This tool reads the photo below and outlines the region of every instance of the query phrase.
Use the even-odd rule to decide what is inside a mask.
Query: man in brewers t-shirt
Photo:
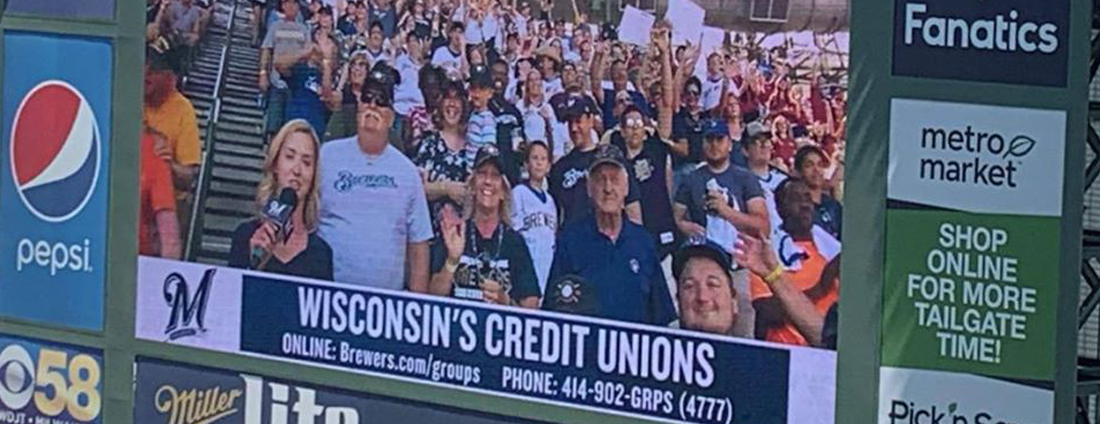
[[[600,112],[593,101],[585,96],[575,96],[568,99],[564,107],[564,119],[569,125],[570,133],[574,146],[573,150],[554,164],[549,175],[549,190],[560,208],[559,216],[563,227],[590,214],[592,206],[586,187],[589,166],[593,161],[597,146],[592,134],[595,117]],[[626,213],[630,220],[638,224],[642,224],[642,216],[638,184],[632,173],[629,178],[629,190],[626,200]]]
[[[687,176],[674,195],[673,215],[677,226],[685,237],[704,237],[716,243],[732,255],[740,232],[759,237],[769,233],[769,222],[764,194],[757,177],[746,169],[733,164],[730,158],[732,146],[725,121],[709,120],[702,123],[704,165]],[[735,325],[733,335],[744,337],[753,335],[754,312],[747,297],[738,297],[738,308],[742,317]],[[734,289],[742,293],[749,293],[747,274],[742,271],[733,273]]]
[[[381,62],[371,70],[363,87],[357,114],[358,134],[352,137],[328,142],[321,148],[321,203],[320,232],[333,248],[334,276],[336,281],[373,287],[427,292],[428,278],[429,241],[433,235],[423,184],[416,166],[389,143],[388,135],[395,116],[393,109],[394,87],[401,79],[394,69]]]
[[[732,253],[739,232],[744,231],[755,236],[768,234],[770,229],[764,196],[757,177],[745,169],[733,165],[730,160],[732,145],[726,124],[722,121],[708,120],[703,123],[705,165],[688,175],[675,193],[673,211],[677,226],[686,237],[704,236]]]

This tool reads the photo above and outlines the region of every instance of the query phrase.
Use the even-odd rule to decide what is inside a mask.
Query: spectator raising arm
[[[607,42],[598,42],[596,46],[592,60],[591,68],[589,77],[589,81],[591,92],[595,99],[598,105],[604,105],[605,94],[602,85],[604,70],[604,60],[606,56],[607,46]]]
[[[734,253],[736,262],[767,282],[774,296],[753,302],[757,315],[757,334],[762,333],[761,329],[782,324],[788,318],[811,346],[821,346],[825,318],[823,314],[819,313],[807,295],[797,289],[789,280],[783,267],[766,239],[760,239],[741,233]]]
[[[658,52],[660,63],[660,82],[663,95],[657,105],[658,123],[658,135],[677,155],[684,156],[688,155],[687,144],[672,143],[672,123],[676,105],[675,100],[671,94],[676,90],[673,75],[671,63],[671,52],[669,34],[666,32],[653,38],[653,43]]]
[[[445,217],[440,224],[441,238],[444,245],[446,254],[445,263],[441,270],[431,276],[428,293],[440,296],[450,296],[452,292],[454,274],[457,268],[466,243],[466,221],[461,219],[452,219],[452,217]]]

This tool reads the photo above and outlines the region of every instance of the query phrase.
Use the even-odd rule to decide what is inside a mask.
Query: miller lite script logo
[[[197,389],[189,389],[181,390],[171,385],[162,385],[155,394],[155,407],[158,412],[167,416],[165,424],[212,424],[223,418],[230,416],[238,412],[237,401],[242,395],[242,390],[238,389],[223,390],[220,386],[203,390]]]
[[[204,322],[210,290],[217,268],[211,268],[204,272],[201,279],[196,286],[191,286],[184,276],[177,272],[170,273],[163,283],[163,295],[169,309],[169,317],[165,332],[169,340],[176,340],[183,337],[192,336],[206,331]]]
[[[322,405],[316,390],[304,387],[274,382],[265,382],[262,377],[240,374],[240,378],[244,383],[244,390],[237,384],[182,389],[170,384],[161,385],[153,399],[155,409],[162,419],[162,424],[213,424],[235,422],[242,422],[241,418],[228,420],[243,410],[243,424],[360,424],[358,408]]]

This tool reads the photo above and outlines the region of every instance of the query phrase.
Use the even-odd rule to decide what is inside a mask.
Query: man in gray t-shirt
[[[358,135],[328,142],[322,147],[320,165],[321,205],[319,229],[322,237],[332,246],[335,281],[379,288],[428,292],[429,242],[433,235],[423,184],[417,168],[402,154],[388,142],[388,132],[394,121],[393,90],[400,78],[397,72],[384,63],[379,63],[371,70],[363,87],[357,114]]]
[[[272,134],[278,131],[285,122],[285,105],[288,95],[288,86],[283,75],[276,71],[274,65],[276,59],[282,56],[296,55],[308,48],[312,48],[312,42],[309,28],[298,20],[299,6],[296,0],[278,0],[280,7],[280,19],[270,25],[261,46],[261,51],[258,86],[266,96],[265,120],[267,133]]]
[[[197,42],[199,38],[199,22],[201,15],[200,8],[194,4],[193,0],[182,0],[171,3],[168,7],[168,20],[174,41],[193,47]]]

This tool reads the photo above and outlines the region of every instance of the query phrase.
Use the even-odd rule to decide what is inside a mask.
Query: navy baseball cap
[[[609,163],[616,165],[624,170],[627,169],[626,160],[624,155],[621,149],[614,145],[608,144],[603,144],[598,146],[595,152],[594,158],[588,168],[589,173],[595,170],[598,166]]]
[[[396,70],[385,63],[380,61],[373,66],[368,74],[363,86],[361,97],[365,99],[369,92],[386,99],[392,107],[395,86],[400,84],[401,79],[400,75]]]
[[[492,76],[491,72],[488,66],[482,65],[476,65],[471,68],[470,72],[470,76],[468,80],[471,89],[480,87],[481,88],[489,88],[493,87]]]
[[[710,259],[719,265],[730,277],[732,282],[732,260],[729,254],[719,245],[713,241],[701,236],[697,236],[688,239],[677,251],[674,255],[672,267],[674,278],[678,281],[683,270],[687,262],[691,259],[699,257]]]
[[[729,136],[729,130],[727,124],[721,120],[709,119],[703,122],[703,137],[708,138],[719,136]]]
[[[499,170],[503,169],[501,161],[501,154],[498,148],[492,144],[486,144],[479,149],[475,157],[473,169],[477,169],[487,162],[491,162],[495,164]]]
[[[580,95],[569,96],[564,108],[565,112],[563,122],[570,122],[584,114],[590,114],[594,115],[599,114],[599,109],[591,99],[586,96]]]

